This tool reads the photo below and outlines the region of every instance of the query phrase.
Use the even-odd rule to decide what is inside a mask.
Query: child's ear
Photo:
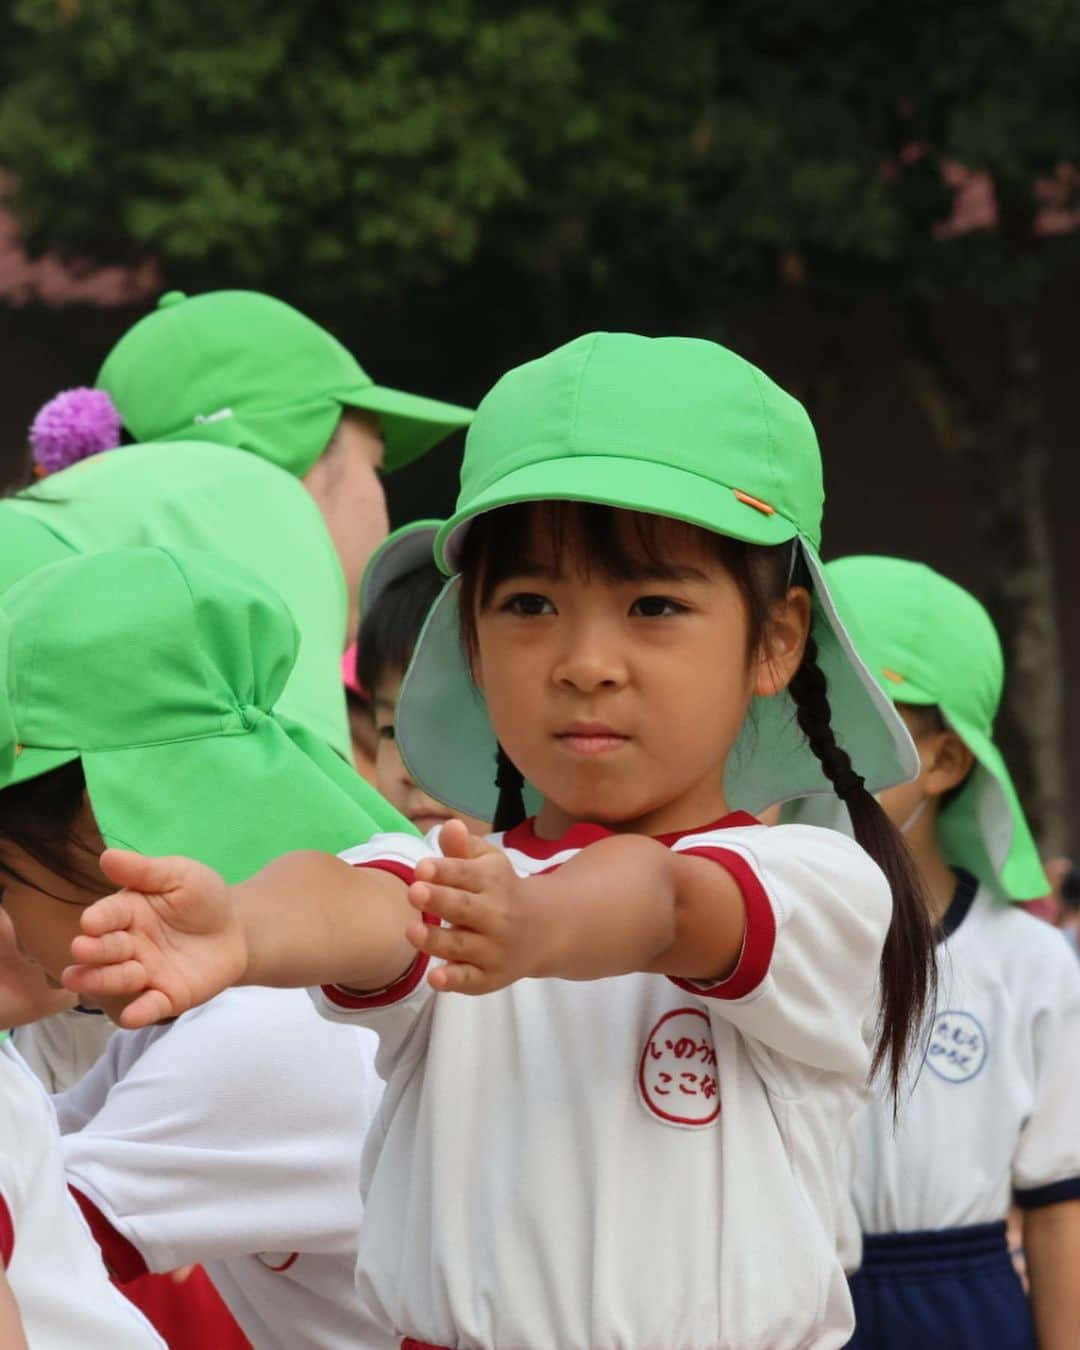
[[[757,696],[768,697],[783,692],[798,670],[802,660],[810,630],[812,617],[812,603],[809,591],[803,587],[791,587],[785,597],[772,605],[759,648],[754,691]]]
[[[966,780],[974,765],[974,757],[968,746],[957,733],[951,730],[945,730],[934,737],[924,764],[923,787],[929,796],[939,796],[959,786]]]

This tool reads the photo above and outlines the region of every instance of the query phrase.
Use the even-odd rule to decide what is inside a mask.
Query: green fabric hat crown
[[[102,366],[96,385],[110,394],[128,431],[139,441],[203,439],[248,450],[302,477],[327,446],[345,407],[362,409],[379,416],[386,448],[386,469],[396,469],[420,455],[472,418],[469,409],[376,385],[352,355],[327,331],[285,303],[261,292],[219,291],[191,297],[175,290],[162,296],[156,310],[135,324],[113,349]]]
[[[0,597],[0,640],[6,685],[0,692],[0,789],[81,758],[94,815],[107,843],[152,854],[183,853],[206,861],[232,880],[247,877],[272,858],[293,848],[341,849],[364,840],[377,829],[364,804],[372,790],[317,737],[273,713],[297,652],[297,629],[282,601],[252,575],[211,553],[146,546],[75,558],[40,567]]]
[[[503,506],[528,501],[574,500],[673,517],[756,545],[783,545],[800,550],[814,582],[814,628],[821,667],[828,679],[837,737],[873,790],[913,777],[918,763],[910,739],[887,699],[861,663],[834,612],[817,555],[823,499],[821,463],[815,434],[804,408],[748,362],[715,343],[697,339],[593,333],[507,373],[483,399],[468,433],[457,510],[436,538],[436,554],[444,572],[457,572],[465,533],[476,516]],[[482,698],[471,678],[459,637],[458,584],[452,579],[430,614],[402,689],[396,726],[403,756],[416,780],[435,798],[477,818],[491,819],[497,795],[493,782],[496,742]],[[796,723],[792,700],[787,696],[758,700],[727,767],[727,793],[731,805],[753,811],[806,792],[832,791]],[[526,801],[534,809],[538,798],[527,786]]]
[[[895,703],[938,707],[948,725],[963,739],[977,762],[971,777],[938,818],[938,838],[947,860],[972,872],[984,884],[1003,899],[1026,900],[1043,896],[1051,889],[1005,762],[992,737],[1003,688],[1004,664],[999,636],[987,611],[973,595],[924,564],[884,556],[851,556],[830,563],[824,568],[845,618],[850,612],[861,653]]]

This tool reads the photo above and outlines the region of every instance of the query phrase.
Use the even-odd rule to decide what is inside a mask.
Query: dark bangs
[[[357,679],[372,700],[376,687],[386,675],[403,673],[409,665],[414,646],[428,614],[443,586],[445,580],[432,562],[422,566],[398,578],[387,587],[371,611],[362,618],[357,647]]]
[[[462,627],[467,646],[474,646],[476,613],[488,604],[498,586],[509,577],[527,572],[548,558],[574,566],[584,581],[594,576],[610,581],[676,580],[680,574],[671,555],[672,544],[682,538],[727,569],[748,604],[751,647],[761,638],[771,603],[785,594],[791,544],[769,547],[753,545],[664,516],[578,501],[542,501],[506,506],[479,516],[468,528],[462,555]]]

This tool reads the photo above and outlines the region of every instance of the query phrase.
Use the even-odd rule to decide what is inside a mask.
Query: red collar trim
[[[528,818],[504,834],[502,843],[505,848],[517,850],[536,860],[547,860],[566,850],[579,850],[602,839],[613,836],[614,832],[598,824],[583,822],[576,823],[558,840],[542,839],[536,835],[534,818]],[[712,823],[683,830],[654,836],[659,842],[670,848],[686,836],[706,833],[721,829],[762,825],[757,818],[745,811],[736,811]]]

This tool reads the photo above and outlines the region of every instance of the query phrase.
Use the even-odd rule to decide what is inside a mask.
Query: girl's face
[[[754,695],[779,693],[798,668],[809,627],[810,606],[807,591],[795,588],[775,604],[760,645],[749,651],[749,609],[737,582],[709,546],[706,533],[670,520],[658,522],[649,552],[662,563],[641,556],[634,580],[615,579],[588,565],[581,540],[565,539],[560,549],[533,516],[532,542],[514,574],[501,579],[477,614],[474,672],[502,747],[546,799],[537,823],[543,834],[556,837],[577,820],[591,820],[616,829],[656,835],[707,823],[729,812],[723,789],[724,768]],[[634,550],[633,531],[619,523],[625,549]]]
[[[49,984],[60,989],[60,974],[71,962],[70,945],[80,931],[81,909],[115,889],[98,868],[98,859],[105,846],[86,801],[73,829],[78,844],[71,849],[71,877],[58,873],[30,856],[22,847],[0,838],[0,904],[13,926],[18,949],[24,958],[41,970]],[[128,998],[104,998],[99,1001],[83,1000],[86,1005],[98,1007],[116,1021]]]

